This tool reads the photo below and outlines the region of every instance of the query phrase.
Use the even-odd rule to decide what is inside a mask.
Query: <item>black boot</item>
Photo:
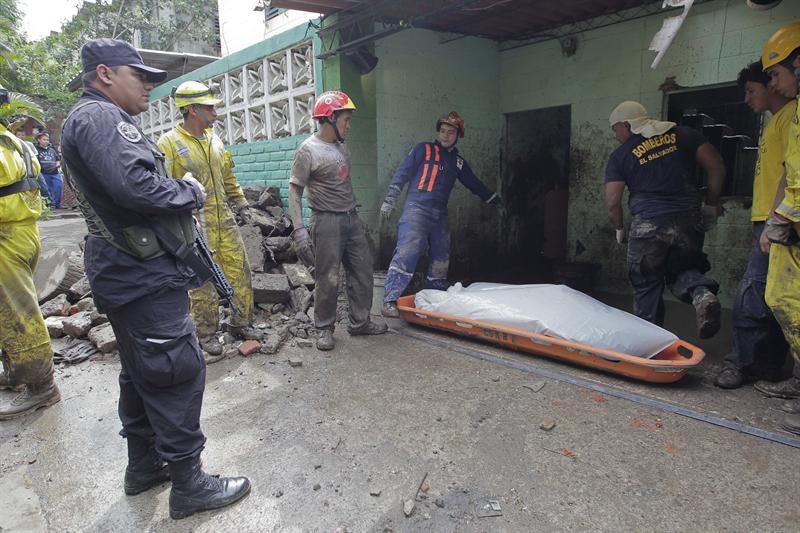
[[[129,460],[124,479],[124,490],[126,495],[135,495],[166,482],[171,478],[166,464],[154,448],[153,443],[140,437],[128,436],[127,440]]]
[[[247,495],[251,488],[249,480],[244,477],[223,477],[209,475],[203,471],[199,457],[195,457],[169,464],[172,481],[172,488],[169,499],[170,515],[171,519],[181,519],[192,515],[197,512],[220,508],[231,504],[241,499]]]

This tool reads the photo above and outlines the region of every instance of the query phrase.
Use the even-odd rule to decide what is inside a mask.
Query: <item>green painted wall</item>
[[[395,169],[416,143],[435,139],[435,124],[438,117],[452,110],[458,111],[466,121],[466,136],[458,141],[458,148],[475,172],[490,188],[495,189],[498,183],[499,151],[503,122],[499,106],[499,61],[495,43],[486,39],[466,38],[442,44],[438,33],[425,30],[408,30],[379,41],[375,46],[375,54],[380,59],[376,71],[378,205],[382,202]],[[474,263],[484,261],[497,242],[497,212],[457,183],[450,200],[451,258],[451,272],[470,270]],[[399,208],[390,223],[380,226],[380,247],[379,268],[386,269],[395,243]]]
[[[615,244],[613,228],[608,222],[603,202],[603,174],[608,155],[617,146],[608,123],[610,111],[622,100],[633,99],[642,102],[652,115],[660,117],[663,95],[659,87],[667,77],[674,76],[680,85],[689,87],[734,81],[740,69],[760,57],[762,44],[780,25],[800,19],[800,2],[784,2],[773,10],[760,12],[748,9],[744,1],[731,2],[718,0],[694,7],[673,44],[656,71],[649,68],[655,53],[647,50],[651,38],[660,27],[665,15],[647,17],[580,34],[577,54],[569,58],[562,57],[558,42],[554,40],[499,53],[500,74],[499,78],[500,112],[505,113],[568,104],[572,106],[571,172],[568,239],[569,258],[602,263],[602,288],[628,292],[625,262],[625,248]],[[720,281],[723,303],[729,306],[746,263],[751,237],[748,210],[738,200],[725,203],[727,213],[717,228],[707,234],[706,248],[713,266],[712,274]],[[586,250],[579,254],[576,250],[579,241]]]

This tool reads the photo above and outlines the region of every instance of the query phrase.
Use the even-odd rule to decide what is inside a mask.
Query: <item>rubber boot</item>
[[[776,383],[762,380],[757,382],[754,386],[755,389],[769,397],[773,397],[791,399],[800,398],[800,379],[794,376]]]
[[[778,409],[786,413],[791,414],[800,414],[800,400],[796,399],[792,400],[788,400],[779,405]]]
[[[800,435],[800,414],[788,414],[785,418],[782,425],[783,429],[793,434]]]
[[[698,287],[693,291],[693,295],[692,303],[696,312],[696,321],[698,334],[699,338],[704,339],[713,337],[719,331],[721,322],[720,318],[721,310],[721,306],[716,295],[705,287]]]
[[[59,390],[55,383],[54,379],[51,377],[47,382],[36,385],[27,385],[24,390],[11,400],[3,403],[0,407],[0,420],[7,420],[19,417],[37,410],[43,408],[50,406],[60,401],[61,398]]]
[[[396,302],[385,302],[382,307],[381,313],[384,317],[395,318],[399,318],[399,312],[397,308]]]
[[[24,385],[16,385],[16,386],[12,384],[8,375],[4,370],[0,374],[0,390],[6,390],[19,392],[24,389]]]
[[[203,471],[199,456],[168,464],[172,482],[172,487],[169,500],[170,515],[171,519],[181,519],[203,511],[221,508],[230,505],[243,498],[250,492],[251,486],[249,480],[244,477],[222,477],[210,475]]]
[[[124,490],[126,495],[135,495],[148,490],[165,482],[170,479],[169,470],[166,464],[156,451],[152,442],[138,437],[127,436],[128,454],[128,464],[125,472],[124,483]]]

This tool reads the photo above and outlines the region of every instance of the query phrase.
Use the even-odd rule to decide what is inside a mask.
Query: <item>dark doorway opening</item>
[[[507,114],[504,145],[501,157],[502,194],[506,210],[502,223],[504,239],[501,243],[502,271],[495,274],[504,281],[518,283],[549,282],[552,278],[553,264],[562,261],[566,254],[569,172],[569,159],[571,112],[571,106],[554,107]]]

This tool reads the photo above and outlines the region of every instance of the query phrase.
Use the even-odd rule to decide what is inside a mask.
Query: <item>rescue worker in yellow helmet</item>
[[[800,243],[797,238],[800,227],[800,114],[797,110],[789,126],[789,138],[785,154],[784,175],[775,198],[774,209],[766,223],[761,239],[762,250],[769,253],[770,258],[765,298],[781,326],[795,361],[793,377],[777,383],[758,381],[754,387],[767,396],[792,399],[781,407],[789,413],[783,424],[784,429],[800,435]],[[800,21],[781,27],[767,42],[762,53],[762,66],[770,76],[770,89],[788,98],[798,98],[798,76],[800,72]]]
[[[234,174],[232,157],[212,128],[217,116],[214,106],[222,103],[205,84],[194,81],[188,81],[179,85],[172,93],[176,105],[183,115],[183,122],[162,136],[157,143],[166,156],[166,168],[172,177],[179,178],[191,173],[207,190],[206,204],[198,213],[198,217],[211,249],[215,251],[215,259],[234,288],[234,300],[241,314],[231,317],[231,332],[240,336],[251,323],[253,310],[253,298],[250,265],[246,256],[242,239],[228,201],[241,209],[247,209],[247,202]],[[217,361],[222,351],[222,346],[215,337],[218,327],[219,298],[211,282],[190,292],[191,311],[203,349],[212,357],[207,357],[208,362]]]
[[[61,396],[53,377],[53,355],[49,335],[39,308],[33,278],[40,250],[39,234],[36,222],[42,211],[42,202],[37,181],[41,169],[38,160],[26,142],[19,139],[0,122],[0,349],[2,353],[3,370],[0,374],[0,389],[22,390],[12,399],[5,399],[0,405],[0,421],[14,418],[58,402]],[[10,102],[9,92],[0,85],[0,108]]]

